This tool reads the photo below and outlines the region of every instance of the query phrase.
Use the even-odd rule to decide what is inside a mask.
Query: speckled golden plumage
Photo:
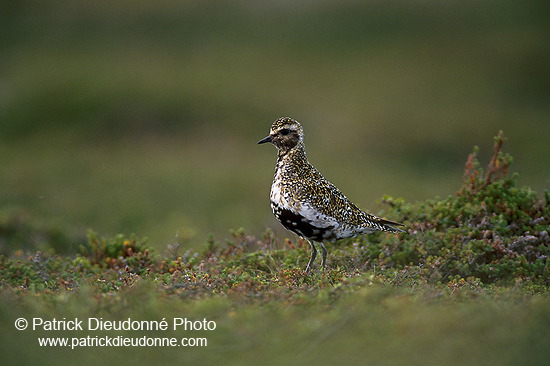
[[[361,210],[355,205],[331,183],[325,179],[317,169],[310,164],[307,158],[303,140],[304,134],[302,126],[294,119],[287,117],[282,117],[273,122],[269,135],[257,143],[271,142],[278,149],[278,155],[275,173],[270,196],[273,213],[285,228],[294,232],[309,242],[312,249],[312,255],[305,271],[310,270],[316,255],[316,249],[312,241],[320,241],[322,252],[322,266],[324,267],[326,259],[326,251],[323,241],[331,242],[336,240],[355,236],[375,231],[400,232],[404,231],[392,226],[401,224],[371,215]]]

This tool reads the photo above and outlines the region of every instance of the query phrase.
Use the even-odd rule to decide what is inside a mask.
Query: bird
[[[311,255],[304,272],[309,273],[317,256],[317,250],[313,242],[319,242],[322,252],[321,269],[325,268],[327,252],[324,242],[333,242],[341,239],[353,237],[378,231],[396,233],[405,231],[394,226],[406,226],[403,224],[378,217],[363,211],[354,204],[333,184],[327,180],[323,176],[307,159],[304,141],[304,131],[302,125],[294,119],[289,117],[281,117],[273,122],[268,136],[260,140],[258,144],[271,143],[277,148],[277,160],[270,195],[271,208],[276,219],[287,229],[307,241],[311,248]]]

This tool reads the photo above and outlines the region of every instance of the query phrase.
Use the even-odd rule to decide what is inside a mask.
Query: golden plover
[[[272,124],[269,136],[259,141],[258,144],[270,142],[277,148],[278,154],[275,172],[270,195],[271,207],[275,216],[283,226],[306,240],[310,244],[312,253],[306,268],[306,273],[310,271],[317,254],[316,248],[313,241],[319,242],[322,250],[322,258],[321,267],[325,266],[327,251],[324,245],[324,241],[330,242],[376,231],[399,232],[404,231],[391,225],[403,225],[403,224],[380,218],[364,212],[351,202],[347,198],[338,188],[324,178],[319,171],[310,164],[306,156],[303,129],[300,123],[290,117],[283,117],[278,119]]]

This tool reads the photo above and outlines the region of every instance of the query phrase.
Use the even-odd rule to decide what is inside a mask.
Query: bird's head
[[[280,151],[288,151],[303,141],[303,128],[299,122],[289,117],[282,117],[273,122],[271,127],[269,136],[266,137],[257,143],[260,144],[270,142]]]

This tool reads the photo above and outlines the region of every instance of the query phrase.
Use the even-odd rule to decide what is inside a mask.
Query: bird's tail
[[[379,218],[377,218],[377,222],[383,227],[384,231],[393,232],[405,232],[405,231],[399,228],[393,226],[405,226],[404,224],[385,219]]]

